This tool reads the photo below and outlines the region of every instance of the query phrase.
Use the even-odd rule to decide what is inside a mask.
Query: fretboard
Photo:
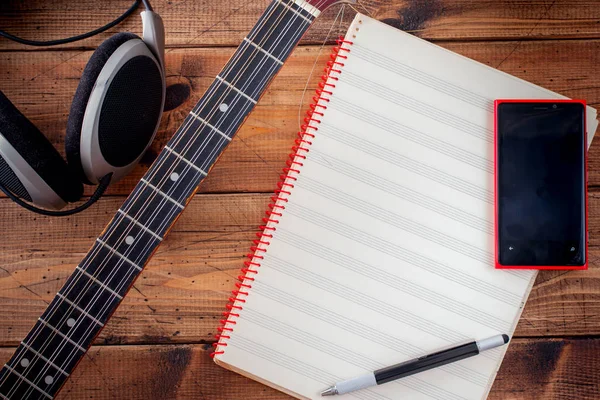
[[[181,126],[121,207],[87,255],[72,274],[0,373],[0,399],[52,399],[61,387],[119,304],[215,162],[226,147],[314,19],[315,15],[292,0],[275,0],[268,8],[202,98],[185,119]]]

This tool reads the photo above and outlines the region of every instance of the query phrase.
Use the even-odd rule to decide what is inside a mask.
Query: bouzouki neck
[[[274,0],[222,70],[124,203],[32,329],[0,372],[0,399],[53,399],[117,307],[169,230],[181,213],[217,159],[230,142],[271,81],[321,10],[338,1]]]

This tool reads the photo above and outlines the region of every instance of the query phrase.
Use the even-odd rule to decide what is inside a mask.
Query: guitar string
[[[235,65],[235,63],[232,63],[232,65]],[[264,64],[264,63],[263,62],[263,64]],[[262,69],[262,66],[261,67]]]
[[[309,94],[311,87],[311,83],[315,70],[319,64],[319,59],[321,55],[331,36],[331,34],[336,28],[341,31],[343,27],[344,15],[345,8],[348,4],[343,3],[330,28],[322,45],[321,46],[313,64],[311,70],[304,86],[303,91],[298,109],[297,120],[298,126],[301,126],[302,124],[303,115],[307,108],[305,104],[305,99],[308,92]],[[336,27],[335,25],[338,21],[339,18],[339,25]],[[314,96],[314,88],[312,92]]]
[[[162,171],[159,170],[163,167],[159,164],[156,166],[157,172],[157,173]],[[218,144],[219,148],[222,147],[222,142],[225,141],[219,138],[220,143]],[[125,232],[124,230],[123,235],[126,235],[128,232],[128,227],[125,227]],[[89,333],[87,332],[82,336],[85,338],[87,338]],[[182,172],[185,174],[189,173],[188,172],[187,169],[192,169],[190,168],[186,168],[186,170]],[[94,306],[96,302],[94,300],[94,304],[89,308],[94,307]],[[164,206],[164,204],[160,204],[160,207]],[[201,127],[202,130],[206,129],[204,128],[206,127]],[[201,153],[203,150],[203,148],[201,148],[200,151]],[[109,280],[112,280],[112,277],[109,277]],[[45,373],[45,371],[42,371],[41,374]],[[127,276],[126,278],[128,279],[131,277]],[[141,212],[144,212],[144,209],[142,209]],[[172,218],[172,215],[169,215],[170,218]],[[121,228],[121,225],[118,225],[119,228]],[[242,90],[245,90],[245,88],[242,88]],[[100,268],[101,271],[104,268]],[[120,292],[120,290],[116,289],[116,290]],[[93,311],[91,314],[95,314]],[[102,310],[102,314],[104,311],[105,310]],[[231,112],[227,114],[232,114]],[[112,235],[108,235],[111,237],[112,237]],[[96,328],[92,326],[91,328]],[[264,69],[264,67],[260,70]],[[60,324],[57,326],[61,326]],[[168,176],[168,173],[167,175],[164,176]],[[234,102],[237,103],[237,102],[238,101]],[[232,109],[235,110],[235,108]],[[174,167],[177,168],[177,166]],[[106,308],[106,307],[107,306],[103,307]],[[66,318],[66,317],[67,316],[63,317]],[[52,357],[53,359],[55,358],[53,357]],[[251,57],[254,58],[256,57]],[[239,97],[241,96],[236,96]],[[185,128],[184,131],[185,133]],[[165,202],[164,200],[163,203]],[[124,222],[126,221],[121,221]],[[141,250],[144,251],[146,250]],[[121,263],[124,264],[126,263]],[[166,159],[165,161],[167,161]],[[118,219],[117,221],[119,221]],[[133,272],[135,272],[134,270]],[[129,275],[128,273],[127,275]],[[121,286],[120,284],[119,286]],[[71,336],[70,334],[69,336]],[[237,79],[236,80],[237,82]],[[212,141],[212,138],[211,139]],[[54,322],[53,323],[54,325]]]
[[[261,66],[256,70],[255,69],[255,73],[259,72],[262,68],[264,65],[264,61]],[[182,130],[180,127],[180,132],[185,133],[186,131],[189,127],[184,127]],[[185,170],[186,174],[188,169],[193,168],[186,163],[186,164]],[[235,97],[236,101],[238,99],[236,98],[242,97],[240,94],[236,94]],[[266,36],[263,38],[265,41],[271,38]],[[278,41],[282,40],[282,39],[284,35],[279,36],[279,37]],[[232,62],[231,64],[232,68],[235,64],[235,62]],[[232,93],[230,92],[234,90],[232,89],[230,89],[227,94]],[[192,139],[191,138],[190,143],[192,142],[196,139]],[[200,127],[202,128],[197,131],[199,131],[204,129],[204,127]],[[300,18],[296,16],[295,15],[294,19]],[[253,51],[253,53],[258,53],[258,48],[256,52]],[[126,262],[123,260],[119,262],[122,263]],[[281,1],[276,4],[282,4],[282,2]],[[204,96],[204,98],[208,98],[210,96]],[[168,176],[168,173],[164,175],[165,177]],[[267,18],[264,18],[263,21],[266,21]],[[222,114],[221,119],[225,116],[223,115]],[[273,10],[274,12],[276,7],[274,7]],[[245,87],[241,89],[244,91]],[[156,169],[158,170],[161,168],[159,167]],[[253,54],[252,53],[250,57],[252,57]],[[261,84],[264,84],[264,82],[261,82]],[[164,200],[160,202],[163,202],[167,200]],[[182,137],[181,137],[180,140],[184,138]],[[216,109],[214,111],[216,114]],[[239,113],[238,111],[238,117],[239,115],[240,111]],[[283,15],[282,13],[282,19],[284,14]],[[220,122],[220,120],[216,122]],[[188,182],[188,186],[190,185]],[[276,47],[276,44],[275,46],[272,47]],[[236,82],[233,83],[237,83],[237,80]],[[225,140],[224,137],[223,140]],[[125,233],[126,232],[122,233],[125,234]],[[95,304],[96,303],[92,304],[95,305]],[[274,4],[276,3],[271,3]],[[288,4],[290,3],[285,3]],[[179,161],[182,162],[184,161]],[[175,168],[177,167],[176,165]],[[131,231],[127,232],[128,233]],[[87,336],[87,331],[86,334]]]
[[[191,167],[187,166],[186,165],[186,169]],[[281,38],[281,37],[280,36],[280,38]],[[261,66],[261,68],[262,68],[262,67]],[[259,68],[259,70],[260,70],[260,69]],[[236,96],[237,98],[237,95]],[[238,114],[239,114],[239,113],[238,112]],[[166,175],[165,174],[165,176],[166,176]],[[87,333],[86,332],[86,334],[87,334]]]
[[[265,62],[263,61],[260,66],[255,72],[254,74],[255,74],[261,70],[264,66]],[[248,59],[250,60],[254,58],[256,58],[251,56],[253,56],[257,53],[259,52],[257,51],[252,51],[252,53]],[[269,39],[271,35],[264,35],[266,36],[262,39],[265,41]],[[237,60],[233,60],[235,61],[229,64],[233,67],[234,65],[235,67],[235,62],[237,62]],[[285,14],[280,14],[281,18],[282,18],[289,13],[286,12]],[[272,12],[276,11],[276,8],[278,7],[274,6]],[[282,35],[278,41],[278,42],[275,44],[276,46],[283,36],[284,35]],[[238,94],[236,94],[235,98],[240,97],[242,96]],[[274,26],[276,27],[281,24],[279,22],[278,20],[278,23]],[[87,336],[89,333],[90,332],[85,332],[85,336]],[[200,127],[199,131],[204,129],[204,127]],[[242,91],[243,91],[247,88],[243,86]],[[190,166],[186,166],[187,168],[185,169],[188,169],[192,167]],[[184,134],[186,129],[185,128],[182,130]],[[245,69],[241,71],[242,73],[245,72],[246,67]],[[211,96],[204,96],[204,98],[208,98]],[[232,83],[237,83],[237,80],[236,80]],[[227,92],[230,92],[234,89],[231,89]],[[157,169],[160,170],[160,166],[159,165]],[[44,371],[40,372],[42,373],[42,374],[46,372]],[[92,306],[95,305],[95,300],[93,305],[92,303]],[[212,136],[208,138],[210,139],[209,140],[213,137]],[[222,142],[221,138],[219,141],[220,142]],[[272,71],[269,71],[269,73],[272,73]],[[261,82],[262,85],[265,82]],[[225,97],[227,94],[229,93],[225,93]],[[163,176],[168,176],[168,174]],[[126,278],[129,279],[129,276]],[[183,139],[185,138],[181,138],[179,139]],[[126,234],[125,232],[122,234]],[[74,330],[70,331],[73,332]],[[277,3],[278,4],[282,2]],[[271,33],[273,31],[272,29]],[[54,357],[51,358],[54,359]],[[219,122],[221,121],[216,121]],[[145,248],[144,251],[146,250]],[[63,319],[64,321],[64,316]],[[88,328],[89,330],[89,325]],[[218,143],[220,144],[222,143]],[[144,211],[143,209],[142,211]],[[112,278],[111,276],[110,278]],[[102,311],[104,311],[103,309]],[[264,19],[263,20],[264,22]],[[240,54],[241,56],[241,53]],[[237,101],[236,102],[237,104]],[[215,111],[216,113],[216,110]],[[210,120],[210,117],[209,118]],[[192,140],[193,142],[193,139]],[[164,200],[163,201],[164,203]]]

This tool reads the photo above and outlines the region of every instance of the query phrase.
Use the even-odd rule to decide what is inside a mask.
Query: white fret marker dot
[[[180,175],[178,173],[174,172],[170,175],[170,179],[175,182],[176,181],[179,179]]]
[[[76,319],[70,318],[67,321],[67,323],[68,327],[72,327],[74,326],[76,321],[74,320]]]
[[[134,241],[134,238],[131,236],[127,236],[125,240],[125,242],[127,245],[131,245]]]
[[[45,377],[45,383],[49,385],[53,383],[54,382],[54,378],[51,376],[49,375]]]
[[[27,358],[23,358],[20,362],[21,366],[26,368],[27,367],[28,367],[30,363],[28,359]]]
[[[226,112],[227,111],[229,106],[225,103],[223,103],[219,106],[219,110],[222,112]]]

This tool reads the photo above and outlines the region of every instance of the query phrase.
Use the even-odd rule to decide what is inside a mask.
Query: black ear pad
[[[71,107],[68,120],[65,147],[67,159],[69,166],[75,170],[78,175],[80,180],[91,185],[85,174],[81,162],[80,149],[81,131],[83,123],[85,111],[92,91],[98,77],[102,69],[112,54],[124,43],[128,41],[139,37],[131,33],[125,33],[116,34],[102,43],[93,53],[84,70],[75,94]]]
[[[62,199],[67,202],[77,201],[81,198],[83,191],[83,186],[55,148],[44,136],[10,101],[0,90],[0,133],[38,174],[56,193]]]

